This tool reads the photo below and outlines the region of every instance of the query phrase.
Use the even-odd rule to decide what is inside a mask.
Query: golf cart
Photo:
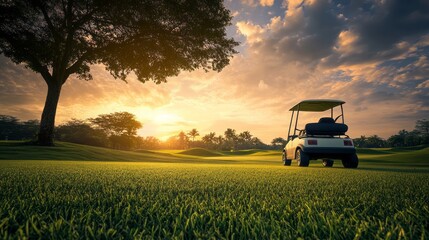
[[[358,164],[358,159],[352,139],[346,134],[348,127],[344,122],[344,116],[343,107],[344,101],[328,99],[316,99],[312,100],[306,100],[302,101],[291,108],[292,114],[288,134],[287,143],[283,151],[282,161],[285,166],[290,166],[293,159],[297,161],[299,167],[308,167],[310,160],[322,159],[324,167],[332,167],[334,162],[333,159],[341,159],[342,163],[345,168],[357,168]],[[298,120],[300,112],[326,112],[329,116],[324,116],[315,123],[307,123],[303,129],[298,129]],[[334,120],[334,108],[337,113],[340,109],[339,115]],[[295,126],[292,128],[293,122]]]

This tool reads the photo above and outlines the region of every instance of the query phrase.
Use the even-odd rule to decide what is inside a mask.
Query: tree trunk
[[[53,140],[55,120],[56,112],[61,90],[62,84],[57,82],[53,82],[48,83],[48,91],[43,112],[41,117],[40,128],[38,136],[38,144],[44,146],[54,146]]]

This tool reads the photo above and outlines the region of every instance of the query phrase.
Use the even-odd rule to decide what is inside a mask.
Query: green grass
[[[310,239],[353,239],[396,238],[424,239],[429,237],[429,148],[403,149],[359,150],[361,163],[358,169],[343,169],[340,162],[336,162],[333,168],[323,168],[317,160],[307,168],[281,166],[280,152],[251,150],[231,153],[198,149],[186,151],[146,151],[126,152],[59,142],[56,148],[27,146],[17,143],[0,143],[0,177],[0,238],[7,238],[164,238],[266,239],[270,238],[293,239],[299,238]]]
[[[181,154],[185,155],[189,155],[205,157],[217,156],[221,156],[222,154],[218,152],[205,149],[201,148],[194,148],[192,149],[191,149],[179,152]]]

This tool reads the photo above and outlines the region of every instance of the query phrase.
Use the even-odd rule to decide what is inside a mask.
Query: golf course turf
[[[281,151],[251,150],[232,152],[213,151],[204,149],[144,151],[122,151],[58,142],[56,147],[44,147],[28,146],[18,142],[0,142],[0,238],[121,238],[238,239],[315,239],[352,239],[397,238],[424,239],[429,238],[429,148],[423,146],[412,148],[384,149],[358,149],[360,163],[357,169],[344,169],[339,161],[335,161],[333,168],[323,168],[320,161],[311,161],[308,168],[297,167],[294,161],[290,167],[281,166]]]

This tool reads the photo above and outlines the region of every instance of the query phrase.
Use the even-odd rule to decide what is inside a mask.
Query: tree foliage
[[[429,133],[428,135],[429,120],[423,119],[416,121],[415,129],[411,131],[406,131],[405,129],[401,130],[396,134],[391,136],[385,140],[376,135],[370,136],[371,137],[362,136],[359,138],[353,139],[355,146],[360,147],[366,148],[379,147],[404,147],[420,145],[429,144]]]
[[[102,114],[95,118],[90,118],[89,121],[100,129],[104,131],[108,135],[112,135],[119,136],[123,135],[128,136],[133,136],[137,134],[138,129],[142,128],[142,124],[135,119],[135,115],[127,112],[117,112],[109,114]]]
[[[275,148],[280,149],[284,147],[286,144],[287,142],[288,141],[283,138],[279,137],[276,138],[274,138],[271,143],[271,145]]]
[[[189,135],[182,131],[163,142],[154,136],[142,137],[137,135],[137,130],[143,125],[136,120],[133,114],[125,112],[120,113],[102,114],[97,117],[84,120],[73,119],[63,124],[59,125],[56,129],[55,137],[57,140],[89,145],[106,147],[129,150],[134,149],[186,149],[190,147],[199,147],[216,150],[226,151],[248,149],[280,149],[284,147],[287,141],[280,137],[275,138],[271,141],[271,145],[264,144],[259,138],[255,137],[248,131],[243,131],[237,135],[235,129],[229,128],[224,132],[224,135],[218,135],[214,132],[207,133],[199,140],[190,141]],[[425,131],[421,131],[418,126],[419,120],[416,124],[416,128],[412,131],[401,130],[396,134],[391,136],[386,140],[376,135],[368,136],[370,137],[363,136],[353,139],[355,146],[363,148],[392,147],[403,147],[429,144],[428,138]],[[22,140],[33,139],[37,131],[39,122],[35,120],[21,121],[16,117],[5,115],[0,115],[0,140]],[[188,132],[198,132],[198,129],[192,129]]]
[[[202,139],[203,143],[208,144],[213,144],[215,143],[216,133],[214,132],[210,132],[210,133],[203,136]]]
[[[38,120],[21,121],[17,118],[13,116],[5,115],[0,115],[0,140],[31,140],[35,139],[38,129],[40,124]]]
[[[100,146],[105,147],[109,146],[108,136],[103,130],[94,128],[91,124],[87,121],[77,119],[73,119],[60,125],[56,128],[55,137],[57,140],[81,144],[85,144],[95,146]]]
[[[168,76],[176,75],[182,70],[194,70],[198,68],[220,70],[227,65],[237,43],[232,39],[226,37],[225,29],[230,23],[231,17],[229,11],[223,5],[223,1],[204,0],[166,1],[140,1],[136,0],[106,1],[69,0],[65,1],[17,0],[13,1],[2,1],[0,5],[0,45],[2,53],[17,63],[24,63],[30,68],[48,79],[58,76],[64,82],[70,74],[76,74],[82,79],[91,79],[89,64],[102,63],[114,77],[124,80],[129,73],[134,72],[140,81],[152,80],[158,83],[165,81]]]
[[[102,114],[95,118],[90,118],[89,121],[98,129],[102,130],[109,138],[110,143],[111,147],[118,149],[130,149],[136,144],[136,140],[137,130],[141,128],[142,124],[136,120],[134,115],[130,113],[126,112],[116,112],[109,114]]]
[[[199,136],[200,135],[197,129],[193,128],[195,129],[190,130],[187,134],[191,139],[192,137],[192,141],[195,141],[195,137]]]
[[[134,146],[138,149],[146,149],[148,150],[161,149],[161,141],[157,138],[153,136],[149,136],[147,137],[137,137],[136,146]]]
[[[423,119],[422,120],[418,120],[416,123],[415,130],[416,131],[420,134],[422,135],[422,136],[425,140],[425,142],[428,142],[429,140],[429,120]]]

